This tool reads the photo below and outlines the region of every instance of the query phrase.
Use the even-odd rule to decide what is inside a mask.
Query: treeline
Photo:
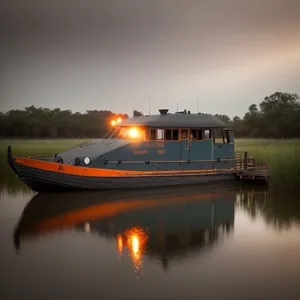
[[[243,118],[235,117],[231,120],[226,120],[227,123],[235,129],[235,135],[239,137],[264,138],[293,138],[300,137],[300,105],[299,96],[295,94],[276,92],[264,98],[264,100],[260,102],[258,106],[255,104],[250,105],[248,111]]]
[[[128,114],[115,114],[110,111],[97,111],[99,110],[88,111],[83,114],[78,112],[73,113],[69,110],[61,110],[57,108],[53,110],[46,108],[38,108],[31,106],[26,108],[23,110],[11,110],[5,114],[1,113],[0,116],[0,137],[27,138],[79,138],[102,137],[110,129],[110,122],[112,119],[123,118],[121,119],[128,118]]]
[[[47,108],[38,108],[31,106],[21,110],[12,110],[6,113],[0,113],[0,137],[30,138],[80,138],[101,137],[110,129],[110,120],[120,118],[124,119],[129,117],[127,114],[115,114],[110,111],[101,111],[95,110],[84,113],[73,113],[69,110],[61,110],[58,108],[51,110]],[[225,115],[215,115],[217,116],[235,130],[235,136],[240,137],[263,138],[291,138],[300,137],[300,104],[298,94],[293,94],[276,92],[263,100],[258,106],[255,104],[250,105],[248,112],[242,118],[237,116],[232,119]],[[143,114],[138,111],[134,111],[135,117]]]

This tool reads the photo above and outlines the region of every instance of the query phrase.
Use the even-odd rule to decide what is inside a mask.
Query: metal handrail
[[[236,153],[235,156],[235,168],[238,170],[244,170],[249,168],[251,169],[256,168],[255,159],[255,157],[253,156],[248,157],[248,152],[244,152],[243,155],[243,157],[241,153]]]
[[[121,164],[119,163],[126,164],[131,164],[144,163],[147,161],[149,161],[149,163],[183,163],[202,162],[207,162],[216,163],[226,161],[233,161],[236,159],[232,158],[227,158],[229,159],[211,160],[149,160],[141,161],[143,160],[137,161],[120,161],[122,160],[107,161],[107,164]]]

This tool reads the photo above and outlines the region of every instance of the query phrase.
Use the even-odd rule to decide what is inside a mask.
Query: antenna
[[[148,102],[149,114],[148,112],[149,116],[151,115],[151,111],[150,100],[150,90],[149,88]]]
[[[197,90],[197,113],[199,113],[199,87]]]
[[[179,102],[177,100],[177,107],[176,112],[178,112],[179,106]]]

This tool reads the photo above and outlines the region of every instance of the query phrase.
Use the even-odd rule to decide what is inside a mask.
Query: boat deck
[[[236,154],[236,164],[235,168],[237,177],[242,180],[263,180],[269,183],[270,177],[270,171],[268,167],[266,166],[256,166],[254,157],[248,157],[248,155],[246,151],[243,156],[239,154]]]
[[[251,169],[237,170],[236,175],[237,175],[239,179],[243,179],[260,180],[264,180],[268,182],[269,182],[270,177],[270,173],[268,168],[264,167],[262,168],[255,168]]]

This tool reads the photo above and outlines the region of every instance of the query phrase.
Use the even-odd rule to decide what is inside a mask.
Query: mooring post
[[[244,168],[247,169],[248,161],[248,152],[245,152],[244,155]]]

